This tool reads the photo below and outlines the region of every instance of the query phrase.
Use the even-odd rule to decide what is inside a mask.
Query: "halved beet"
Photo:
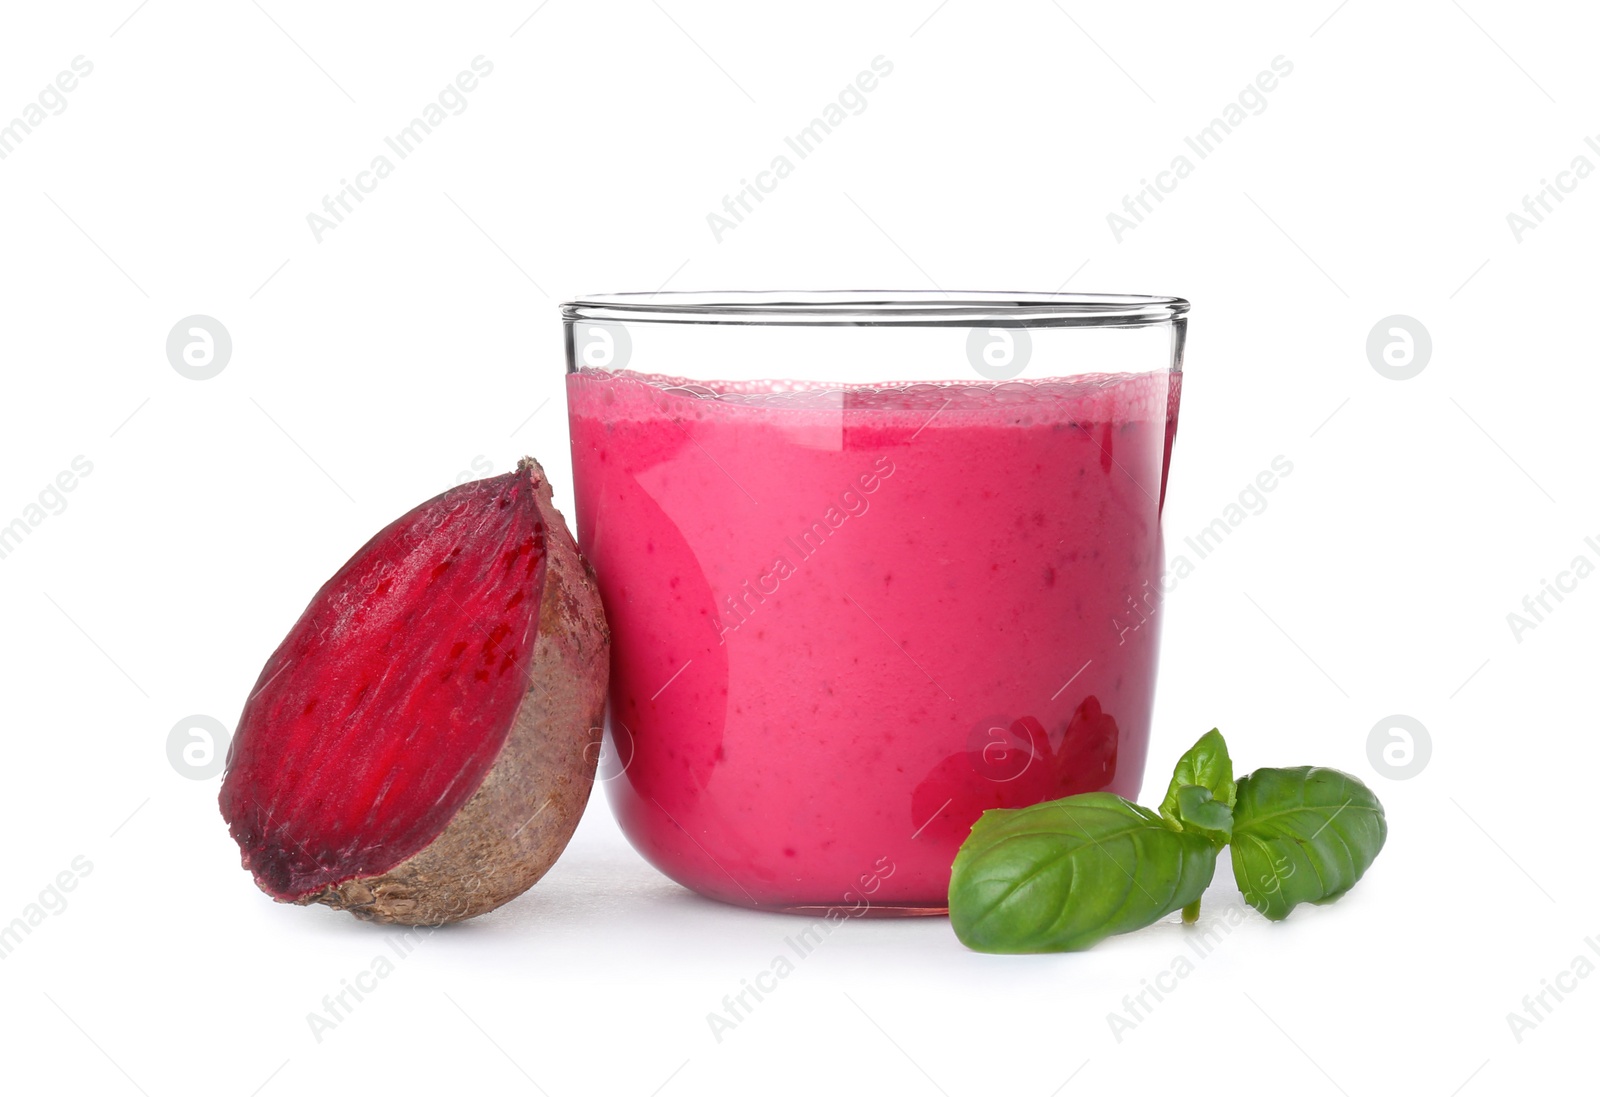
[[[541,467],[528,457],[512,473],[455,487],[411,511],[376,535],[320,590],[265,666],[238,722],[220,798],[221,811],[259,887],[282,902],[324,903],[382,923],[441,924],[489,911],[533,886],[564,849],[588,799],[595,770],[609,663],[609,636],[593,576],[554,505]]]

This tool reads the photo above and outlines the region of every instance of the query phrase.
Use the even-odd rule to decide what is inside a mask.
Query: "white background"
[[[444,6],[124,0],[114,5],[8,5],[0,19],[0,121],[21,110],[79,54],[95,69],[0,165],[1,525],[18,516],[80,454],[94,469],[0,566],[6,745],[0,768],[0,923],[20,915],[80,855],[93,869],[0,966],[4,1088],[161,1095],[490,1087],[509,1093],[851,1092],[1072,1095],[1181,1085],[1193,1092],[1500,1094],[1589,1075],[1600,978],[1587,979],[1519,1042],[1506,1019],[1600,936],[1592,855],[1597,578],[1591,576],[1518,642],[1505,617],[1600,537],[1591,469],[1597,365],[1591,341],[1600,178],[1588,178],[1519,243],[1505,217],[1600,135],[1597,14],[1585,5],[1435,0],[1294,4],[812,3],[781,8],[690,0],[530,1]],[[1106,1018],[1188,950],[1177,920],[1076,955],[1005,958],[965,952],[942,920],[848,923],[719,1044],[705,1015],[771,963],[795,922],[698,900],[632,854],[598,794],[566,856],[533,892],[488,917],[427,939],[320,1043],[305,1018],[388,948],[384,932],[337,913],[273,905],[252,886],[215,807],[218,779],[190,780],[167,761],[168,731],[194,713],[231,725],[261,664],[317,587],[374,529],[452,482],[538,454],[570,506],[557,303],[592,290],[858,287],[1055,290],[1175,293],[1194,301],[1182,418],[1168,496],[1169,551],[1213,519],[1280,453],[1295,471],[1168,599],[1148,799],[1195,734],[1219,724],[1241,765],[1323,763],[1361,775],[1388,805],[1389,847],[1348,899],[1271,926],[1253,916],[1119,1042]],[[743,225],[717,243],[705,218],[881,53],[894,73]],[[494,74],[319,244],[305,219],[479,54]],[[1280,54],[1294,73],[1135,230],[1116,241],[1105,219]],[[186,381],[166,361],[167,331],[196,312],[227,325],[234,356],[215,380]],[[1423,322],[1435,348],[1421,376],[1396,383],[1368,364],[1367,332],[1397,312]],[[1418,777],[1394,781],[1369,761],[1368,733],[1395,712],[1427,726],[1433,755]],[[1225,869],[1206,900],[1214,915],[1238,899]]]

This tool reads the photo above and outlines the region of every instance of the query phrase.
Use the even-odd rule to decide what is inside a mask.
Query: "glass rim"
[[[704,324],[758,325],[1020,327],[1146,326],[1170,323],[1187,315],[1189,301],[1169,296],[1088,293],[918,290],[912,291],[847,290],[843,291],[655,291],[588,295],[561,304],[562,320]]]

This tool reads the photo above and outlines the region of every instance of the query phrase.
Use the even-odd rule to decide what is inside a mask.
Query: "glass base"
[[[746,909],[759,910],[814,918],[825,917],[831,912],[848,911],[851,919],[862,918],[943,917],[948,915],[948,905],[874,904],[859,912],[836,903],[827,905],[761,906],[746,906]]]

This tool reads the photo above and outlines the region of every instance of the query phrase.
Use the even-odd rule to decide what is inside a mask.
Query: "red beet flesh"
[[[517,472],[461,485],[415,508],[372,538],[319,592],[265,666],[239,720],[219,803],[256,883],[277,899],[300,902],[332,885],[389,870],[431,843],[472,796],[494,764],[529,685],[546,565],[546,531],[536,497],[536,473],[521,467]]]

